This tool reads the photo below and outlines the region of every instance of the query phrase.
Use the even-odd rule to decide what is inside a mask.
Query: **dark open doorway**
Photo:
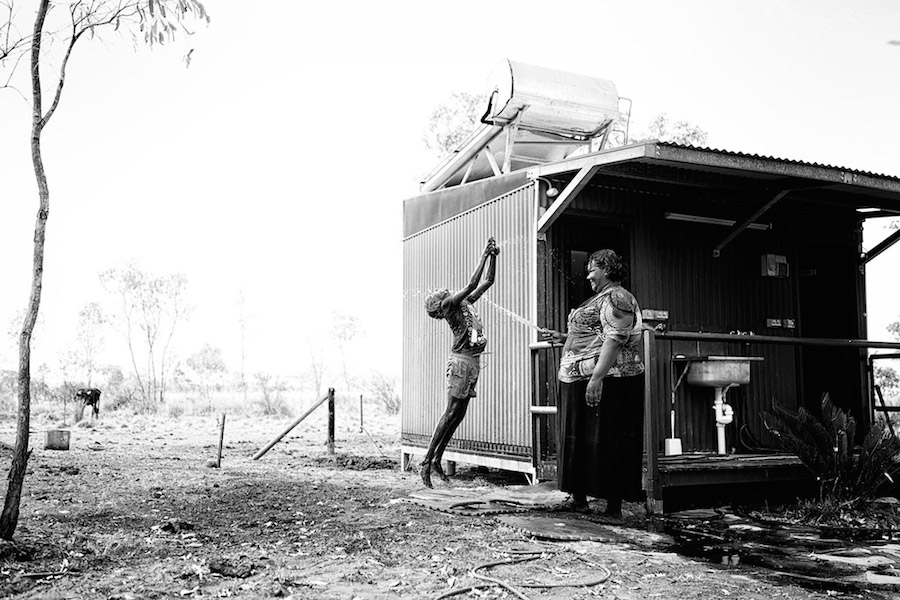
[[[813,338],[856,339],[862,337],[859,330],[857,298],[858,289],[846,282],[855,280],[854,272],[858,267],[854,249],[844,244],[822,242],[801,245],[798,259],[799,333],[801,337]],[[801,403],[817,413],[824,393],[828,393],[835,405],[847,410],[861,406],[862,376],[860,370],[852,367],[860,362],[860,350],[846,347],[812,347],[801,348]]]
[[[593,294],[586,277],[588,260],[592,253],[601,249],[612,249],[621,256],[626,265],[630,265],[630,255],[625,223],[585,217],[562,217],[559,221],[559,228],[557,248],[562,259],[566,284],[565,289],[564,306],[567,311],[578,306]],[[627,276],[623,284],[625,288],[630,288]]]

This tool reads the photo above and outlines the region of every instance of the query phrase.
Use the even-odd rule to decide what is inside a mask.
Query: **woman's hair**
[[[620,282],[627,276],[627,267],[617,253],[610,249],[603,249],[593,253],[590,257],[590,261],[607,270],[607,276],[611,281]]]
[[[425,310],[430,317],[436,319],[442,319],[441,306],[444,299],[450,295],[450,291],[445,288],[433,291],[428,295],[425,301]]]

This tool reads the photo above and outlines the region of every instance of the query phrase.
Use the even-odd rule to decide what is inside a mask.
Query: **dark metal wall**
[[[745,230],[714,257],[713,250],[729,235],[730,227],[665,219],[666,212],[742,221],[778,192],[747,189],[691,186],[689,177],[678,186],[653,185],[637,179],[598,176],[579,196],[548,233],[538,284],[539,321],[554,328],[562,328],[573,298],[567,286],[566,258],[573,218],[597,225],[596,250],[612,239],[633,267],[627,285],[645,309],[667,310],[669,330],[717,333],[748,332],[765,335],[858,338],[865,331],[858,291],[862,280],[855,263],[859,244],[857,218],[852,207],[818,203],[814,191],[793,193],[759,218],[759,222],[772,224],[771,231]],[[764,357],[764,361],[752,363],[751,384],[728,391],[728,401],[735,409],[735,423],[729,427],[729,446],[775,445],[763,422],[763,414],[776,403],[790,409],[802,404],[816,406],[824,388],[839,396],[838,403],[854,409],[862,402],[859,375],[854,372],[859,352],[824,351],[829,357],[787,346],[753,344],[749,334],[747,344],[662,341],[655,391],[661,438],[668,437],[672,374],[681,367],[668,361],[669,355],[740,355]],[[681,437],[686,451],[716,448],[712,388],[695,388],[682,384],[677,393],[677,437]],[[761,256],[768,254],[785,255],[791,268],[788,277],[762,277]],[[767,327],[767,319],[793,320],[795,328]],[[608,234],[612,226],[622,231],[622,240]],[[840,380],[829,373],[842,368]],[[814,372],[820,359],[826,367]]]

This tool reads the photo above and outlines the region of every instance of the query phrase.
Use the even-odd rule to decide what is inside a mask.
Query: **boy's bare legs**
[[[469,400],[448,396],[447,408],[436,426],[431,442],[424,458],[420,465],[420,475],[425,486],[432,488],[431,473],[432,469],[444,482],[448,480],[440,464],[444,450],[466,414]]]
[[[468,409],[469,399],[464,399],[451,397],[448,409],[452,414],[451,419],[443,435],[438,442],[437,448],[432,458],[431,463],[432,469],[443,481],[448,482],[449,478],[444,472],[441,465],[443,455],[446,448],[465,416]]]

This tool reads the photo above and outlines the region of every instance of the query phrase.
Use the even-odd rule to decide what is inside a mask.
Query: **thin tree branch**
[[[76,42],[86,33],[90,31],[93,35],[95,29],[112,25],[120,18],[126,14],[126,5],[120,5],[107,17],[96,23],[88,22],[90,18],[98,9],[97,5],[92,3],[77,19],[76,15],[83,3],[77,2],[70,7],[70,13],[72,24],[72,33],[62,62],[56,91],[51,106],[43,117],[41,127],[45,126],[58,107],[65,81],[67,65]]]

